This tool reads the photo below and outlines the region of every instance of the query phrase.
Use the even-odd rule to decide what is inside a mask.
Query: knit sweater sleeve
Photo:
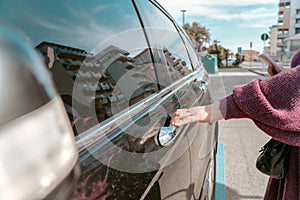
[[[290,69],[263,81],[259,80],[254,80],[248,84],[235,87],[232,94],[221,100],[220,101],[220,109],[222,114],[225,119],[238,118],[249,118],[253,120],[259,128],[271,136],[279,140],[289,144],[300,146],[300,66]]]
[[[234,95],[232,94],[220,100],[220,105],[219,107],[223,117],[224,117],[225,121],[226,120],[234,118],[246,118],[248,117],[245,112],[242,111],[237,104],[234,99]]]

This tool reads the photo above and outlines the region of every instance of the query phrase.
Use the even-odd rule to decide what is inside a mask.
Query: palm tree
[[[191,26],[189,23],[184,24],[184,29],[187,34],[192,42],[194,46],[197,51],[201,51],[205,44],[208,44],[210,40],[210,34],[208,29],[204,26],[203,26],[196,22],[193,22]]]

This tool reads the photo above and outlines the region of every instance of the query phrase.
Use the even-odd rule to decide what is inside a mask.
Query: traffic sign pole
[[[261,40],[262,39],[264,43],[263,44],[263,53],[267,53],[265,51],[265,41],[269,39],[269,35],[267,33],[263,33],[261,36]]]

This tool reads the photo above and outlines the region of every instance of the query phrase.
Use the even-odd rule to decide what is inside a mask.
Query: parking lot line
[[[219,142],[218,145],[217,149],[216,164],[216,181],[215,200],[226,200],[225,180],[224,165],[224,144]]]

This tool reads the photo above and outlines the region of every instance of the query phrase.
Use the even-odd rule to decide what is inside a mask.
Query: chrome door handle
[[[176,137],[176,128],[173,126],[169,126],[167,127],[161,127],[159,131],[155,137],[155,143],[159,146],[163,147],[168,146],[171,144],[172,144]]]

